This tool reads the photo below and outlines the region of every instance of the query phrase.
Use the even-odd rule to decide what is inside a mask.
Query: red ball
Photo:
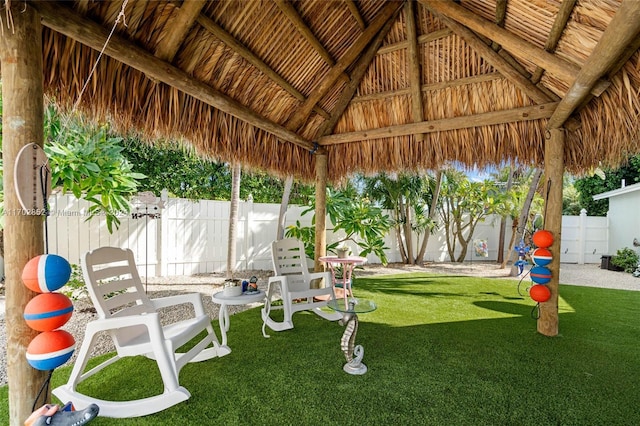
[[[28,302],[25,308],[23,316],[28,326],[33,329],[39,331],[52,331],[62,326],[71,318],[73,310],[73,305],[70,299],[62,293],[44,293],[36,296]]]
[[[52,254],[45,254],[33,258],[27,262],[23,269],[22,276],[23,284],[34,292],[43,293],[52,292],[57,290],[63,286],[69,281],[72,271],[69,262],[61,256]]]
[[[546,248],[550,247],[553,243],[554,240],[553,235],[550,231],[544,230],[539,230],[534,233],[532,238],[534,243],[537,247]]]
[[[35,337],[27,347],[26,357],[29,364],[34,368],[40,370],[52,370],[63,364],[70,359],[75,349],[75,340],[71,334],[63,330],[57,330],[53,331],[48,331],[41,333]]]
[[[547,286],[543,285],[533,285],[529,290],[530,297],[535,301],[539,303],[543,303],[550,299],[551,293]]]

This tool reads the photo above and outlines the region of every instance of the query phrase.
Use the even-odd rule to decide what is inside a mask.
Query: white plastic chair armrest
[[[268,284],[271,284],[273,282],[278,282],[278,281],[283,283],[286,284],[287,280],[287,276],[283,275],[277,275],[275,276],[269,277],[268,282]]]
[[[92,321],[87,324],[87,330],[92,332],[105,331],[139,325],[145,325],[149,330],[156,328],[159,330],[161,329],[159,315],[158,313],[148,313],[140,315],[120,317],[114,317],[99,319]]]
[[[317,272],[309,273],[309,279],[312,280],[324,278],[323,285],[326,287],[331,286],[332,281],[331,277],[331,273],[327,271],[323,272]]]

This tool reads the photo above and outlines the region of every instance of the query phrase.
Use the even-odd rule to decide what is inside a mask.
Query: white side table
[[[242,305],[260,302],[264,302],[266,296],[264,290],[259,290],[255,293],[248,294],[246,292],[239,296],[226,296],[223,291],[212,294],[212,301],[215,303],[220,305],[219,312],[219,321],[221,332],[221,341],[220,343],[222,348],[230,353],[231,349],[227,345],[227,332],[229,328],[230,321],[227,306],[232,305]]]

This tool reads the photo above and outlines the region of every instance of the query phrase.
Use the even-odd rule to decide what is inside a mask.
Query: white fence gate
[[[229,213],[229,202],[206,200],[195,201],[173,198],[165,199],[162,210],[148,204],[134,209],[135,215],[120,215],[121,226],[111,234],[107,231],[105,217],[95,217],[87,221],[89,204],[70,195],[55,194],[50,198],[51,214],[47,221],[49,252],[58,254],[77,264],[82,253],[106,245],[130,248],[134,251],[141,275],[155,276],[188,275],[199,273],[223,272],[226,268]],[[269,245],[275,239],[280,204],[264,204],[245,201],[239,203],[239,217],[237,232],[237,269],[271,269]],[[563,216],[562,252],[560,261],[570,263],[599,263],[601,255],[607,254],[607,218],[588,216]],[[486,257],[480,256],[471,245],[464,261],[489,261],[497,259],[500,218],[490,217],[478,225],[472,241],[486,243]],[[443,232],[436,232],[429,239],[425,261],[449,261]],[[286,225],[299,221],[304,225],[310,225],[311,214],[302,216],[303,207],[289,206]],[[394,232],[386,237],[388,262],[397,262],[401,260]],[[376,256],[371,255],[368,260],[371,264],[380,262]],[[506,241],[509,241],[511,224],[507,223]],[[333,241],[338,237],[329,232],[327,239]],[[507,257],[513,248],[505,248]]]

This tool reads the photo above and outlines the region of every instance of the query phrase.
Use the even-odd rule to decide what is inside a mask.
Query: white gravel
[[[202,293],[205,309],[212,319],[218,321],[218,306],[211,301],[211,294],[221,290],[225,276],[221,274],[209,274],[205,275],[161,277],[148,277],[147,289],[151,298],[161,297],[179,292],[198,292]],[[414,272],[440,273],[510,279],[518,279],[510,275],[511,269],[501,269],[493,262],[476,262],[474,263],[428,263],[423,267],[411,265],[391,264],[384,267],[380,265],[365,265],[364,269],[357,271],[358,276],[365,276]],[[640,291],[640,279],[627,273],[602,270],[598,264],[581,265],[571,264],[561,264],[560,282],[566,284]],[[79,346],[83,339],[86,323],[96,318],[89,299],[74,301],[74,313],[71,319],[63,328],[71,333]],[[0,291],[0,348],[0,386],[7,384],[6,363],[6,345],[5,300],[4,291]],[[259,278],[259,288],[265,289],[268,277],[272,275],[272,271],[246,271],[236,273],[236,277],[245,278],[255,275]],[[113,347],[105,335],[96,345],[95,355],[111,351]],[[162,312],[168,321],[187,313],[186,308]],[[253,306],[228,306],[229,312],[231,314],[247,309]]]

